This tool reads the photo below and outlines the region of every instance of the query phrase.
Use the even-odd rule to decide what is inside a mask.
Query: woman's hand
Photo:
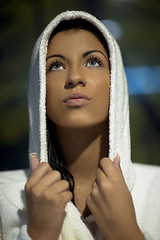
[[[131,195],[126,185],[120,166],[120,160],[118,156],[112,161],[108,158],[103,158],[100,162],[100,166],[97,170],[97,174],[96,179],[93,184],[91,193],[87,199],[87,204],[95,219],[97,223],[107,240],[145,240],[137,224],[136,219],[135,212],[133,204]]]
[[[33,240],[57,240],[61,231],[62,226],[65,216],[65,207],[66,203],[72,199],[72,194],[69,190],[69,185],[67,181],[61,179],[61,175],[58,171],[52,170],[48,163],[40,163],[36,155],[33,155],[31,162],[31,166],[32,172],[31,176],[27,182],[25,187],[26,201],[28,212],[28,232],[30,236]]]

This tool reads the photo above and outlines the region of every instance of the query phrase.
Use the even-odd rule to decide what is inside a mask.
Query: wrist
[[[42,232],[44,233],[40,233],[38,230],[37,232],[33,229],[28,226],[27,230],[29,237],[33,240],[58,240],[59,236],[54,236],[55,234],[54,235],[52,231],[52,234],[49,234],[49,232],[43,231]]]
[[[129,230],[129,227],[127,230],[125,229],[120,228],[120,229],[110,231],[105,234],[105,233],[104,231],[104,235],[107,240],[118,240],[116,239],[121,240],[145,240],[145,238],[138,225],[136,224],[137,225],[132,225]]]

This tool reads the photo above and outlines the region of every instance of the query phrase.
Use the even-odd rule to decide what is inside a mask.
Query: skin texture
[[[131,196],[125,183],[122,172],[120,166],[120,159],[117,155],[113,162],[108,158],[101,159],[99,168],[97,170],[96,179],[93,183],[91,193],[87,199],[87,203],[95,219],[103,233],[106,238],[110,240],[114,240],[118,239],[121,240],[144,239],[142,234],[136,222],[135,212]]]
[[[28,208],[28,232],[32,239],[37,239],[42,240],[40,239],[53,240],[58,239],[62,226],[65,216],[65,207],[66,203],[72,199],[72,192],[68,191],[69,185],[67,181],[61,180],[61,176],[59,172],[52,170],[48,163],[43,163],[39,164],[39,159],[35,157],[31,159],[31,164],[32,174],[25,187],[27,208]]]
[[[65,31],[58,33],[51,41],[48,48],[47,72],[46,76],[47,84],[47,113],[50,118],[56,125],[57,136],[69,169],[75,180],[76,185],[81,185],[81,186],[75,196],[76,204],[81,213],[85,212],[86,204],[86,198],[90,192],[92,183],[95,178],[97,168],[99,164],[99,159],[108,155],[108,118],[109,98],[110,76],[107,52],[106,51],[101,43],[92,33],[85,30],[74,30]],[[73,93],[84,93],[90,100],[86,104],[79,106],[72,106],[64,104],[63,100]],[[62,57],[57,57],[57,55],[64,56]],[[86,215],[90,213],[87,211]]]
[[[124,180],[120,165],[120,160],[118,156],[112,161],[106,157],[108,154],[108,118],[110,77],[108,59],[107,53],[102,45],[95,35],[85,30],[74,30],[64,31],[55,35],[49,44],[48,49],[46,73],[47,87],[47,114],[54,123],[56,127],[57,137],[67,165],[75,180],[75,186],[79,187],[75,192],[75,200],[76,206],[80,212],[84,217],[93,214],[97,224],[107,240],[140,240],[144,239],[142,234],[137,224],[132,199]],[[25,188],[29,222],[28,223],[28,232],[33,240],[57,240],[60,233],[65,216],[65,204],[72,199],[72,195],[68,190],[68,183],[61,179],[59,172],[52,170],[47,162],[39,164],[39,159],[34,156],[31,160],[32,173],[27,183]],[[91,100],[79,105],[66,105],[63,100],[71,94],[79,92],[84,94]],[[87,53],[93,50],[97,52],[91,53]]]
[[[50,57],[47,61],[47,113],[50,118],[57,126],[65,128],[82,128],[90,127],[105,121],[108,115],[109,99],[109,90],[110,80],[107,54],[103,46],[93,34],[85,30],[70,30],[70,31],[58,33],[51,41],[48,48],[48,56],[61,55],[65,57],[65,59],[58,57]],[[63,100],[72,93],[82,93],[91,99],[87,104],[79,107],[73,106],[69,106],[63,103]],[[84,57],[83,54],[84,54],[92,50],[97,50],[103,52],[93,52]],[[50,69],[52,63],[57,61],[60,65],[55,66]],[[90,57],[95,58],[102,62],[102,65],[95,61]],[[60,68],[58,70],[54,70],[56,66]],[[94,113],[96,108],[96,114]]]

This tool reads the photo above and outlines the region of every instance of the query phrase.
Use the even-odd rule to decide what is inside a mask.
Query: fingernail
[[[38,158],[37,154],[34,152],[30,154],[30,159],[34,158]]]
[[[118,160],[120,161],[120,157],[118,153],[116,157],[117,159]]]

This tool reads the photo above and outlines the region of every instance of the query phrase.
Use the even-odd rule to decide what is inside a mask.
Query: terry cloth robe
[[[62,13],[52,20],[45,29],[37,41],[34,48],[30,73],[29,94],[30,133],[29,153],[36,152],[40,158],[41,162],[48,162],[46,127],[46,59],[48,40],[54,28],[63,20],[76,19],[84,19],[96,26],[98,30],[102,33],[108,45],[109,50],[111,73],[110,97],[109,120],[109,156],[112,161],[118,152],[121,160],[121,168],[128,188],[132,195],[136,213],[137,221],[141,230],[144,234],[146,240],[160,240],[160,168],[158,167],[131,163],[130,150],[130,138],[129,117],[128,96],[127,83],[120,51],[116,42],[104,25],[97,19],[93,16],[87,13],[79,11],[67,11]],[[18,170],[16,171],[8,171],[0,173],[0,239],[7,240],[29,240],[30,238],[27,232],[27,211],[25,203],[24,187],[31,170]],[[66,206],[66,214],[59,240],[82,240],[105,239],[97,225],[92,215],[84,219],[76,207],[70,201]]]

